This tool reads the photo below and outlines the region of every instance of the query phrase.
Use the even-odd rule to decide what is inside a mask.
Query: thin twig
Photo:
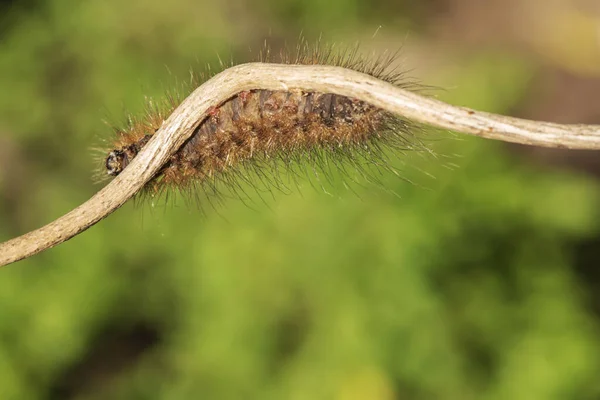
[[[65,241],[82,232],[120,207],[145,185],[192,134],[211,107],[217,106],[241,91],[257,89],[278,90],[298,89],[307,91],[328,92],[361,100],[413,121],[485,138],[530,145],[575,149],[600,149],[600,126],[590,125],[565,125],[525,120],[476,111],[466,108],[454,106],[404,90],[364,74],[343,68],[330,66],[309,66],[250,63],[232,67],[215,76],[195,90],[173,113],[143,149],[123,172],[85,203],[45,226],[21,236],[0,244],[0,266],[26,258]]]

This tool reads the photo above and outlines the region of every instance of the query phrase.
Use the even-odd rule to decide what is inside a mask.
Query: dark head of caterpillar
[[[152,135],[145,135],[134,142],[112,150],[109,153],[105,160],[106,171],[109,176],[117,176],[130,162],[134,158],[144,145],[148,142]]]
[[[129,162],[129,158],[126,153],[122,150],[114,149],[116,150],[111,151],[105,161],[106,166],[107,174],[111,176],[116,176],[126,167]]]
[[[277,171],[282,163],[288,171],[304,163],[317,174],[330,172],[332,166],[344,170],[349,165],[357,169],[373,166],[387,168],[388,164],[382,149],[382,144],[399,152],[426,149],[419,136],[420,130],[414,124],[391,115],[385,111],[359,100],[329,93],[294,90],[254,90],[241,92],[212,110],[187,141],[169,160],[147,186],[152,194],[171,188],[194,188],[199,184],[213,192],[219,181],[236,190],[240,180],[248,182],[248,171],[277,180]],[[319,64],[340,66],[366,73],[404,88],[413,89],[418,87],[407,81],[392,67],[395,55],[368,61],[358,56],[356,51],[339,54],[323,48],[315,49],[306,45],[298,50],[295,60],[283,54],[280,62],[292,64]],[[120,131],[118,141],[105,159],[106,175],[117,176],[137,154],[178,103],[173,101],[165,110],[152,109],[144,120],[133,121],[127,129]]]

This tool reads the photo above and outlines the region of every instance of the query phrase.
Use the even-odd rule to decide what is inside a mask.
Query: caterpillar
[[[223,193],[218,189],[220,182],[235,193],[241,188],[240,181],[253,182],[249,175],[269,180],[265,185],[279,187],[281,165],[288,174],[296,176],[295,167],[307,164],[317,175],[326,174],[333,167],[345,172],[348,165],[370,178],[368,171],[371,167],[392,169],[385,157],[386,147],[398,155],[408,151],[430,151],[424,142],[422,132],[419,126],[362,101],[330,93],[293,90],[252,90],[238,93],[210,111],[191,136],[146,186],[145,191],[153,196],[175,188],[192,193],[199,186],[213,195]],[[348,50],[335,50],[333,46],[311,46],[302,41],[293,57],[284,49],[276,62],[287,64],[315,65],[332,65],[356,70],[409,90],[420,91],[425,87],[407,79],[394,65],[399,53],[386,53],[372,61],[360,54],[358,46]],[[127,128],[116,129],[117,138],[103,160],[103,175],[114,177],[126,168],[181,100],[171,95],[165,107],[151,102],[146,117],[142,119],[130,118]],[[271,52],[267,49],[261,52],[260,61],[271,62]]]

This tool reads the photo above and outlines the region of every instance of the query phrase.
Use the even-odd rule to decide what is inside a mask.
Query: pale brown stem
[[[485,138],[530,145],[575,149],[600,149],[600,125],[567,125],[525,120],[476,111],[467,108],[454,106],[404,90],[372,77],[355,71],[333,66],[309,66],[250,63],[232,67],[215,76],[195,90],[172,114],[144,148],[123,172],[86,202],[58,219],[38,229],[0,244],[0,266],[26,258],[65,241],[82,232],[120,207],[145,185],[192,134],[211,107],[217,106],[241,91],[257,89],[278,90],[297,89],[307,91],[327,92],[358,99],[372,104],[409,120]]]

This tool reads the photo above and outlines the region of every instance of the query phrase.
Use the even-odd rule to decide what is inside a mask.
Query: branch
[[[126,169],[88,201],[63,216],[43,227],[0,244],[0,266],[26,258],[63,242],[82,232],[119,208],[146,184],[193,133],[211,107],[217,106],[241,91],[257,89],[277,90],[300,89],[306,91],[327,92],[358,99],[376,106],[409,120],[485,138],[530,145],[575,149],[600,149],[600,126],[588,125],[565,125],[525,120],[476,111],[466,108],[454,106],[404,90],[359,72],[332,66],[308,66],[250,63],[232,67],[213,77],[194,91],[173,113]]]

